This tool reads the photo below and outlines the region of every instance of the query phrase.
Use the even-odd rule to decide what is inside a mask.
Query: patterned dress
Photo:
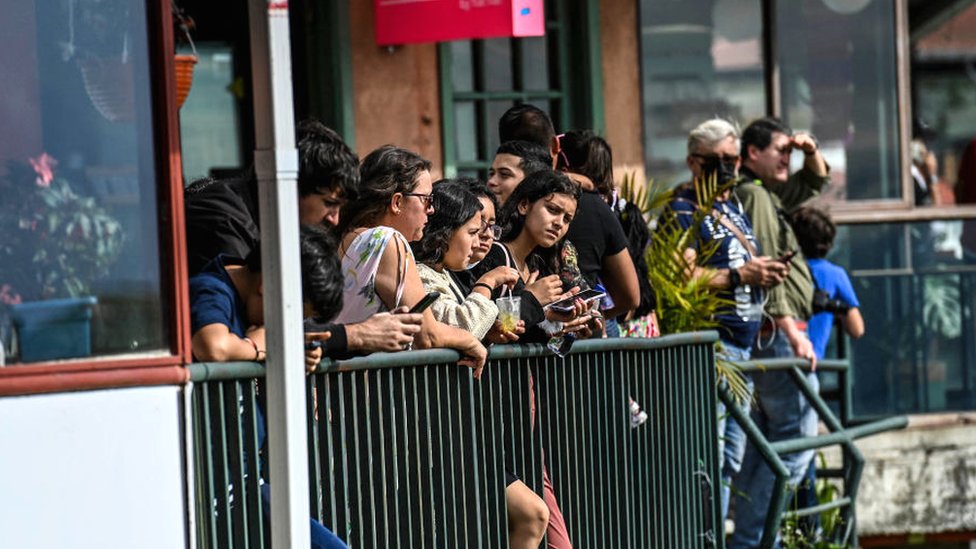
[[[343,324],[349,324],[361,322],[378,312],[391,310],[399,306],[403,291],[407,258],[414,256],[404,236],[393,228],[382,226],[364,229],[352,241],[341,258],[341,264],[344,277],[343,309],[333,322]],[[386,247],[395,238],[398,249],[398,257],[396,293],[396,301],[392,307],[387,307],[376,293],[375,279]]]

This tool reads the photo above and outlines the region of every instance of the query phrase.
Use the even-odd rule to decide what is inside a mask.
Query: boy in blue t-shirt
[[[808,334],[815,351],[817,359],[823,360],[835,317],[839,320],[846,333],[853,338],[860,338],[864,332],[864,324],[859,309],[859,302],[847,273],[843,268],[826,260],[825,257],[832,247],[836,232],[836,226],[827,214],[821,210],[811,207],[803,207],[793,212],[791,220],[795,235],[806,259],[815,283],[814,315],[808,323]]]
[[[859,302],[847,273],[843,268],[824,259],[833,244],[837,227],[826,213],[813,207],[801,207],[792,214],[791,223],[798,242],[806,259],[815,283],[814,314],[807,324],[807,332],[818,360],[823,360],[835,318],[839,320],[846,333],[853,338],[860,338],[864,332],[864,324],[859,309]],[[810,507],[819,503],[816,491],[816,458],[810,462],[807,473],[797,497],[797,506]],[[801,521],[801,528],[809,532],[819,529],[819,514]]]
[[[192,349],[195,360],[216,362],[237,361],[262,361],[266,359],[263,305],[263,289],[259,250],[254,250],[245,265],[225,265],[224,260],[227,256],[221,255],[204,266],[189,282],[191,313]],[[323,227],[303,225],[300,236],[303,300],[307,312],[319,322],[329,322],[341,309],[344,283],[335,241]],[[312,549],[348,549],[345,543],[316,520],[310,519]],[[321,359],[322,348],[316,347],[306,352],[306,368],[313,369]],[[259,447],[263,446],[266,432],[260,403],[257,412]],[[261,490],[265,514],[269,514],[270,494],[265,483]],[[327,334],[315,334],[314,339],[327,339]]]

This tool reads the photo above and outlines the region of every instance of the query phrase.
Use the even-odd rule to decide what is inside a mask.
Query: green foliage
[[[731,301],[720,296],[720,291],[709,285],[716,273],[697,268],[715,254],[719,247],[719,242],[705,242],[701,236],[701,227],[712,208],[698,208],[693,212],[687,229],[683,228],[676,213],[667,207],[673,197],[673,191],[651,181],[645,186],[637,186],[633,174],[628,174],[621,186],[621,196],[640,207],[652,230],[651,242],[645,253],[649,277],[656,296],[656,311],[662,334],[716,329],[719,325],[715,318],[719,312],[734,305]],[[716,366],[719,379],[727,382],[734,395],[744,402],[748,394],[746,382],[738,368],[728,360],[716,359]],[[694,181],[694,187],[697,204],[713,204],[717,198],[728,190],[728,185],[718,185],[715,178],[705,181]],[[694,249],[694,254],[683,252]]]
[[[0,220],[0,283],[7,287],[13,299],[33,300],[91,295],[90,284],[107,274],[109,268],[118,258],[124,239],[121,225],[91,198],[76,194],[67,181],[54,175],[55,161],[45,153],[30,163],[10,163],[7,177],[0,181]]]
[[[781,530],[782,544],[785,549],[844,549],[848,546],[824,538],[840,531],[843,522],[839,509],[831,509],[820,514],[820,532],[812,532],[806,527],[802,519],[789,514],[785,515]],[[840,488],[828,479],[820,478],[816,481],[816,491],[818,503],[822,505],[836,500],[840,494]],[[826,459],[822,452],[818,452],[816,458],[819,462],[821,468],[826,468]]]

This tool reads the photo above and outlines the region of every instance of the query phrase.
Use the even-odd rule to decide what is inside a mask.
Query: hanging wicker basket
[[[132,121],[134,117],[134,97],[133,68],[132,64],[121,59],[113,59],[89,58],[77,61],[81,73],[85,89],[96,110],[106,119],[112,122]]]
[[[181,108],[185,101],[190,91],[192,85],[194,68],[198,61],[198,56],[191,54],[176,54],[175,59],[176,93],[177,107]]]

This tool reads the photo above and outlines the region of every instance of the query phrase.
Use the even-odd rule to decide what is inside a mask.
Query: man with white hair
[[[730,185],[738,176],[740,143],[737,128],[726,120],[714,119],[702,123],[689,133],[687,163],[694,181],[710,182],[714,179],[719,188],[726,187],[711,205],[700,205],[692,184],[679,186],[670,207],[682,229],[690,229],[696,211],[709,207],[700,224],[698,242],[683,253],[690,263],[697,265],[695,276],[707,276],[711,286],[720,290],[720,296],[732,302],[732,306],[716,315],[715,319],[720,325],[720,355],[729,360],[749,360],[752,346],[760,327],[762,315],[762,300],[764,289],[779,284],[788,273],[787,265],[762,255],[750,221],[737,201],[730,196]],[[732,478],[740,468],[745,447],[745,435],[737,423],[727,416],[720,402],[719,425],[722,484],[722,517],[727,513]],[[714,247],[714,253],[699,256],[699,249]]]

